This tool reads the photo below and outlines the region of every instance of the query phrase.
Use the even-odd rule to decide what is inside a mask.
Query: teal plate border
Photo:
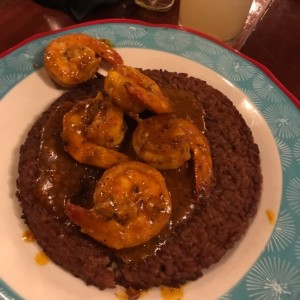
[[[147,24],[133,20],[106,20],[82,24],[58,31],[41,34],[31,37],[20,44],[0,55],[0,100],[16,85],[30,74],[43,66],[43,48],[51,39],[63,34],[73,32],[83,32],[98,37],[110,39],[116,47],[127,47],[160,50],[188,58],[213,70],[231,82],[248,96],[254,103],[267,123],[277,144],[282,166],[283,187],[280,211],[271,237],[263,252],[245,276],[229,291],[218,299],[223,300],[239,299],[280,300],[293,300],[300,299],[300,109],[300,102],[282,86],[280,82],[263,66],[228,47],[208,37],[189,30],[183,30],[176,26]],[[13,300],[23,299],[0,279],[0,299]]]
[[[0,299],[3,300],[22,300],[22,298],[11,289],[4,281],[0,279]]]

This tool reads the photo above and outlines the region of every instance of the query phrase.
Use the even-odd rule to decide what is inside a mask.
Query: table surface
[[[298,99],[300,99],[300,78],[299,74],[300,66],[300,0],[254,0],[254,4],[245,25],[244,29],[234,42],[233,47],[242,53],[262,64],[269,69],[286,88]],[[169,11],[165,13],[149,11],[134,4],[134,0],[120,0],[113,4],[102,5],[96,8],[84,18],[80,22],[71,15],[61,10],[44,6],[33,0],[2,0],[0,3],[0,25],[1,29],[0,40],[0,53],[7,50],[26,38],[34,34],[51,30],[59,29],[71,25],[92,20],[115,18],[124,18],[135,19],[158,24],[177,24],[178,20],[179,0],[175,0],[175,6]],[[60,1],[47,1],[55,3]]]

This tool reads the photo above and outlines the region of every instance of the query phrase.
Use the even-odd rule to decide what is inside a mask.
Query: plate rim
[[[9,48],[0,54],[0,59],[1,59],[10,54],[19,48],[35,40],[43,37],[52,35],[58,33],[64,32],[69,30],[79,28],[100,24],[110,24],[114,23],[119,24],[127,24],[140,25],[148,27],[164,28],[168,28],[180,31],[187,32],[199,36],[208,40],[230,51],[239,56],[258,67],[267,77],[273,81],[275,85],[281,89],[286,95],[295,105],[300,110],[300,102],[281,82],[274,74],[271,70],[261,63],[253,59],[230,46],[221,41],[220,41],[213,37],[199,31],[179,25],[162,23],[151,23],[139,20],[133,19],[110,18],[111,19],[94,20],[76,24],[71,25],[61,28],[53,30],[46,31],[34,34],[28,37]]]

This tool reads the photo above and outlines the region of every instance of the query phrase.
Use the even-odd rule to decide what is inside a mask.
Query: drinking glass
[[[234,39],[242,30],[246,21],[253,0],[181,0],[180,4],[179,19],[179,24],[185,27],[195,29],[214,37],[222,41],[227,42]]]

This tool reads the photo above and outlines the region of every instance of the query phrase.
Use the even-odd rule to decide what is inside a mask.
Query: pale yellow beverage
[[[253,0],[181,0],[179,16],[179,24],[185,27],[195,29],[212,36],[222,41],[227,41],[231,40],[239,34],[243,28],[249,12]]]

